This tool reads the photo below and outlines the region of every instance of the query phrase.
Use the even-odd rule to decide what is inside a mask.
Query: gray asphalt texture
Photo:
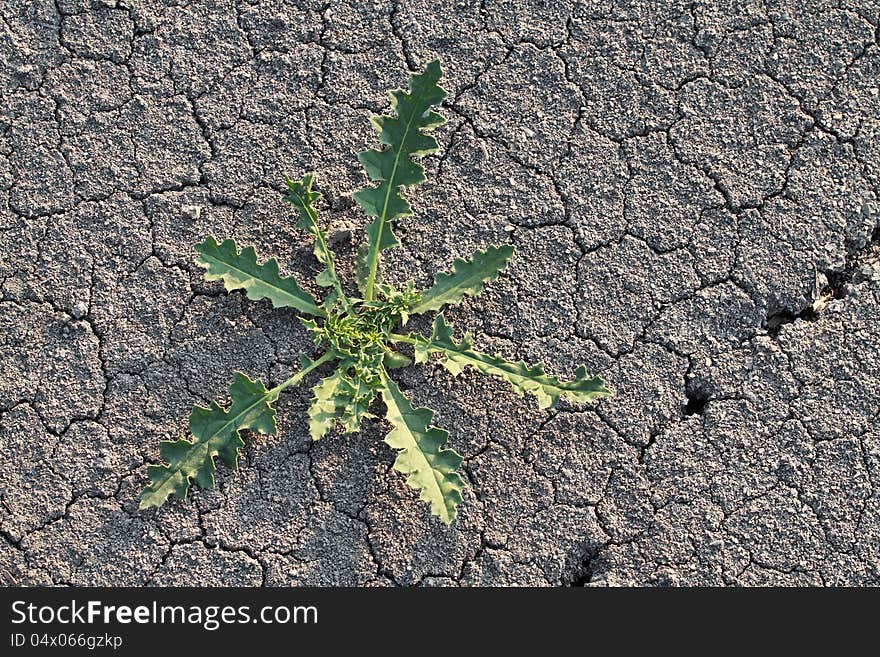
[[[94,585],[510,585],[860,585],[880,583],[880,94],[880,4],[874,0],[701,2],[404,0],[385,2],[5,0],[0,7],[0,387],[0,579],[8,583]],[[510,269],[486,294],[447,313],[459,331],[472,330],[479,348],[546,364],[552,372],[571,375],[581,361],[605,378],[617,397],[586,408],[564,405],[549,411],[474,372],[453,379],[437,366],[410,368],[396,377],[418,403],[435,409],[463,463],[470,489],[451,529],[436,521],[394,470],[382,423],[370,423],[360,435],[310,441],[305,420],[310,387],[285,393],[279,403],[279,437],[249,437],[238,473],[220,467],[217,488],[145,513],[135,510],[147,463],[157,462],[159,441],[184,435],[190,406],[223,395],[234,368],[273,383],[283,380],[313,348],[294,315],[205,283],[193,262],[192,244],[208,233],[255,246],[308,286],[317,268],[307,240],[279,195],[284,176],[316,171],[323,215],[346,262],[363,236],[364,219],[349,194],[366,182],[353,154],[376,143],[367,115],[387,108],[385,92],[439,55],[449,92],[439,155],[426,161],[430,181],[409,195],[417,212],[398,229],[404,246],[389,254],[387,276],[424,285],[454,260],[488,244],[512,243],[518,251]]]

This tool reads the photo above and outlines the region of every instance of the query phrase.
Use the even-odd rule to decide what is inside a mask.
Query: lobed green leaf
[[[581,365],[577,368],[574,379],[566,381],[546,374],[543,365],[530,366],[523,361],[511,362],[499,355],[493,356],[474,350],[471,337],[467,334],[459,344],[455,342],[452,335],[452,327],[445,322],[445,317],[441,313],[435,320],[431,337],[414,336],[416,362],[424,362],[431,353],[440,354],[442,365],[455,376],[466,366],[470,366],[483,373],[501,378],[511,384],[515,391],[522,396],[529,392],[535,396],[541,409],[555,406],[559,399],[564,396],[574,403],[587,402],[613,394],[604,385],[602,379],[588,376],[585,366]]]
[[[365,261],[366,274],[363,282],[364,296],[367,301],[373,300],[380,252],[399,243],[392,231],[391,221],[412,214],[410,203],[400,194],[400,188],[419,184],[425,180],[424,168],[412,158],[435,152],[438,148],[437,140],[423,132],[442,124],[446,119],[430,109],[445,99],[446,93],[437,83],[442,75],[439,61],[435,60],[428,64],[422,73],[411,75],[409,82],[410,92],[400,89],[390,92],[391,107],[396,116],[373,116],[371,122],[379,133],[379,141],[387,147],[380,150],[366,150],[357,155],[371,181],[379,183],[355,192],[354,197],[366,214],[375,219],[367,227],[369,248]]]
[[[359,430],[363,419],[372,416],[368,411],[369,406],[375,396],[375,389],[358,377],[350,377],[347,373],[348,366],[343,362],[333,374],[325,378],[313,388],[314,397],[308,411],[310,434],[313,440],[318,440],[331,431],[338,425],[342,426],[344,433],[352,433]]]
[[[382,396],[387,408],[386,417],[393,427],[385,439],[386,444],[399,451],[393,468],[406,475],[408,485],[420,492],[421,499],[430,504],[432,512],[446,524],[450,524],[456,516],[464,488],[464,482],[457,470],[463,458],[453,450],[443,447],[447,442],[448,432],[430,424],[434,412],[426,408],[415,408],[394,381],[383,375],[382,384]]]
[[[509,245],[489,246],[485,251],[477,250],[469,260],[458,258],[454,261],[452,273],[441,272],[436,274],[433,286],[421,294],[421,298],[408,310],[413,315],[435,310],[441,310],[444,306],[459,303],[464,296],[477,296],[482,292],[486,284],[495,280],[506,267],[515,250]]]
[[[213,236],[208,236],[205,241],[195,245],[195,250],[200,254],[195,263],[206,270],[204,277],[208,281],[222,280],[227,291],[243,289],[251,300],[269,299],[275,307],[291,307],[309,315],[322,316],[326,314],[316,303],[313,297],[299,286],[292,277],[281,277],[276,259],[269,259],[263,264],[258,264],[256,250],[250,246],[239,251],[234,240],[228,238],[219,245]]]
[[[324,302],[324,307],[330,310],[339,300],[348,307],[348,301],[343,291],[342,286],[335,269],[335,254],[328,245],[326,231],[321,228],[318,222],[318,214],[313,204],[322,196],[312,188],[314,178],[312,174],[307,174],[298,182],[285,177],[289,192],[282,198],[297,209],[299,216],[297,227],[307,230],[314,238],[314,255],[321,264],[325,265],[325,269],[318,274],[315,280],[320,286],[334,288]]]
[[[260,380],[254,381],[241,372],[235,372],[228,392],[233,402],[227,411],[213,400],[209,408],[195,405],[188,421],[193,440],[182,439],[161,442],[161,457],[167,464],[148,466],[148,473],[151,483],[142,490],[140,508],[159,507],[172,495],[184,500],[192,480],[205,489],[214,485],[215,459],[218,455],[231,468],[237,468],[239,448],[244,446],[239,431],[247,430],[265,434],[276,434],[275,409],[270,405],[277,397],[277,391],[267,391]]]
[[[357,287],[361,294],[365,296],[367,288],[367,282],[370,276],[370,265],[369,261],[370,253],[370,246],[368,242],[362,242],[357,249],[353,261],[352,266],[355,276]],[[375,276],[377,281],[381,276],[381,262],[377,262]]]

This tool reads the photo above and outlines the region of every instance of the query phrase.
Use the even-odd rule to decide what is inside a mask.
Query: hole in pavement
[[[784,325],[792,323],[797,319],[801,319],[807,321],[813,321],[818,318],[818,314],[810,304],[797,314],[792,313],[788,311],[782,311],[768,316],[766,323],[767,332],[771,337],[776,338]]]
[[[568,584],[572,587],[584,587],[589,584],[596,572],[596,559],[600,549],[597,547],[584,555],[582,565],[580,571]]]
[[[695,391],[693,392],[687,392],[687,398],[688,400],[684,408],[684,414],[687,416],[698,415],[702,415],[708,399],[704,393]]]
[[[842,299],[846,297],[846,286],[851,280],[853,276],[853,271],[846,270],[839,272],[823,272],[828,280],[828,284],[821,290],[821,297],[831,299]]]

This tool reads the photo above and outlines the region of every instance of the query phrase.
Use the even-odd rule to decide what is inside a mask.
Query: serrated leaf
[[[368,261],[370,248],[368,242],[364,242],[359,245],[353,261],[353,268],[358,289],[363,296],[366,292],[367,280],[369,278],[370,268]],[[381,275],[381,263],[378,263],[376,275],[378,279]]]
[[[341,395],[339,393],[343,373],[338,370],[321,381],[313,388],[313,399],[308,411],[310,433],[312,440],[318,440],[334,428],[340,415],[344,412],[345,400],[340,399]]]
[[[313,204],[321,197],[320,193],[312,190],[313,180],[313,174],[306,174],[300,181],[294,181],[289,178],[285,179],[289,192],[283,198],[297,209],[299,216],[297,227],[307,230],[314,238],[314,254],[316,259],[326,267],[316,277],[316,283],[321,286],[333,288],[324,301],[324,307],[330,309],[339,301],[343,301],[347,307],[348,303],[335,269],[335,254],[328,245],[326,231],[321,228],[318,222],[318,214]]]
[[[452,273],[441,272],[437,273],[432,287],[422,293],[420,300],[408,310],[413,315],[435,310],[441,310],[444,306],[459,303],[464,296],[477,296],[482,292],[486,284],[495,280],[506,267],[515,250],[509,245],[489,246],[485,251],[477,250],[468,261],[459,257],[454,261]]]
[[[309,173],[304,175],[302,179],[298,181],[285,177],[285,181],[288,187],[289,193],[283,197],[285,201],[297,208],[300,218],[297,226],[314,234],[316,213],[313,204],[321,198],[321,194],[313,190],[314,174]]]
[[[435,152],[438,148],[436,140],[423,132],[442,124],[445,119],[430,109],[442,102],[447,93],[437,85],[442,74],[439,61],[435,60],[428,64],[423,72],[411,76],[409,82],[410,92],[400,89],[390,92],[391,106],[397,116],[373,116],[371,122],[379,133],[379,141],[387,148],[360,152],[358,157],[371,181],[378,182],[377,186],[364,188],[354,193],[354,197],[367,215],[375,219],[367,227],[369,250],[367,258],[367,273],[364,285],[364,296],[367,301],[373,300],[380,252],[397,245],[398,241],[392,232],[391,221],[411,214],[411,205],[400,193],[400,188],[414,185],[425,181],[424,168],[412,159]]]
[[[204,242],[195,245],[195,250],[200,254],[195,263],[206,270],[204,277],[208,281],[222,280],[227,291],[244,290],[248,298],[255,301],[265,299],[269,299],[274,307],[291,307],[310,315],[322,316],[327,314],[318,307],[313,297],[301,288],[292,277],[281,277],[276,259],[269,259],[263,264],[258,264],[256,250],[250,246],[239,251],[234,240],[228,238],[219,245],[213,236],[208,236]]]
[[[573,380],[562,380],[546,374],[542,364],[531,366],[522,361],[511,362],[498,355],[492,356],[474,350],[472,340],[467,334],[459,344],[455,342],[452,335],[452,327],[445,322],[445,317],[441,313],[435,320],[431,337],[414,336],[416,343],[415,353],[417,362],[424,362],[430,353],[437,353],[442,356],[441,363],[455,376],[466,366],[470,366],[483,373],[504,379],[522,396],[529,392],[535,396],[541,409],[555,406],[559,399],[564,396],[574,403],[588,402],[612,394],[598,377],[589,377],[584,365],[578,366]]]
[[[338,424],[342,426],[345,433],[351,433],[359,430],[362,420],[372,416],[368,411],[369,406],[375,396],[375,390],[356,378],[349,377],[346,372],[347,367],[344,362],[333,374],[325,378],[313,388],[314,397],[308,411],[310,434],[313,440],[318,440],[335,428]]]
[[[213,400],[209,408],[195,405],[189,419],[192,440],[182,439],[161,442],[161,457],[167,464],[148,466],[148,472],[151,482],[141,493],[140,508],[159,507],[172,495],[184,500],[192,480],[205,489],[214,485],[215,457],[219,456],[230,468],[237,469],[238,449],[244,446],[239,431],[247,430],[265,434],[276,434],[275,409],[270,405],[277,397],[277,391],[268,391],[259,380],[252,380],[241,372],[235,372],[228,392],[233,402],[227,411]]]
[[[434,412],[426,408],[415,408],[394,381],[383,375],[382,386],[382,396],[387,408],[386,417],[393,427],[384,440],[388,445],[399,451],[393,467],[407,476],[407,484],[419,492],[422,500],[430,504],[432,512],[446,524],[450,524],[456,516],[458,504],[462,501],[464,483],[457,470],[463,458],[453,450],[443,447],[447,442],[448,432],[430,424]]]

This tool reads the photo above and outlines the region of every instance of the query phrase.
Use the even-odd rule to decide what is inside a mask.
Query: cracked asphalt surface
[[[5,0],[0,7],[0,290],[0,576],[6,583],[93,585],[390,585],[880,585],[880,95],[880,4],[874,0],[710,2],[475,0],[330,1]],[[217,488],[149,512],[135,511],[147,464],[157,460],[159,441],[183,434],[190,406],[223,394],[233,368],[277,383],[313,348],[294,315],[203,283],[190,246],[208,233],[250,244],[308,285],[317,265],[279,194],[283,175],[315,171],[340,256],[350,258],[366,223],[349,195],[365,182],[353,153],[376,143],[367,114],[386,109],[385,92],[437,55],[443,60],[448,96],[439,156],[427,159],[429,182],[409,195],[416,208],[385,268],[391,278],[427,284],[437,270],[489,243],[513,243],[518,251],[510,270],[483,295],[448,313],[459,330],[472,330],[479,345],[571,375],[580,361],[607,379],[617,396],[592,407],[542,411],[498,382],[467,373],[454,380],[437,366],[403,371],[398,378],[420,404],[435,408],[463,462],[470,489],[451,529],[439,524],[393,470],[382,424],[371,423],[360,435],[310,442],[304,418],[310,390],[290,390],[279,400],[279,437],[250,437],[238,473],[220,469]]]

